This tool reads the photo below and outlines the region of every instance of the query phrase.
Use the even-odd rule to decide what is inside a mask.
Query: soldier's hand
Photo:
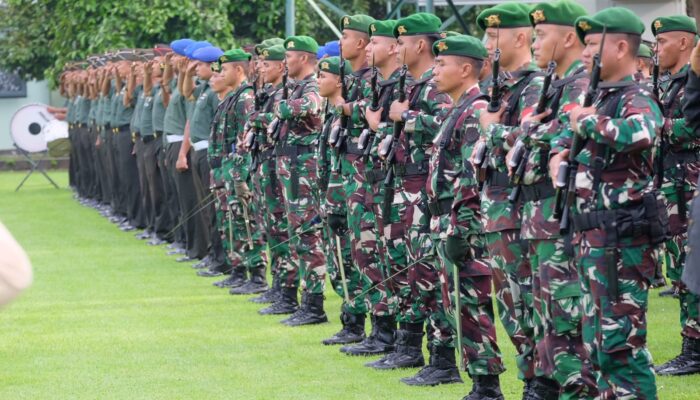
[[[490,125],[500,122],[506,107],[504,104],[498,111],[493,113],[489,112],[482,112],[479,119],[482,130],[487,131]]]
[[[239,199],[243,202],[247,203],[252,197],[252,193],[249,188],[246,182],[235,181],[234,186],[234,191]]]
[[[377,111],[371,111],[370,107],[366,107],[365,112],[365,118],[371,130],[376,132],[378,130],[378,126],[381,121],[381,115],[384,109],[380,107]]]
[[[187,159],[185,156],[179,155],[176,164],[176,170],[179,172],[184,172],[188,170],[189,169],[187,161]]]
[[[408,101],[400,102],[396,99],[391,105],[389,113],[389,117],[392,121],[397,122],[402,122],[402,115],[404,111],[408,110],[409,106]]]
[[[553,185],[556,189],[556,183],[558,179],[559,168],[560,162],[567,160],[570,151],[567,149],[553,156],[552,156],[549,162],[549,174]]]
[[[691,56],[691,67],[693,71],[696,75],[700,75],[700,41],[693,50]]]
[[[475,149],[477,149],[478,148],[480,143],[484,143],[485,146],[486,144],[486,139],[482,137],[480,137],[474,144],[472,148]],[[472,165],[475,165],[476,161],[475,162],[475,158],[477,155],[475,151],[472,151],[471,155],[469,160]]]
[[[175,53],[174,52],[170,52],[165,55],[165,63],[170,63]]]
[[[525,126],[526,123],[537,123],[537,124],[541,123],[543,119],[550,115],[553,111],[550,109],[546,109],[543,113],[537,114],[532,113],[525,116],[521,119],[521,126]]]
[[[590,114],[595,114],[596,110],[595,107],[585,107],[579,106],[569,111],[570,124],[573,130],[576,134],[580,134],[579,130],[579,126],[578,120],[583,116],[592,115]]]
[[[186,72],[188,76],[193,76],[195,72],[197,66],[197,62],[193,60],[187,65],[187,69]]]
[[[514,154],[515,147],[514,145],[508,152],[506,156],[506,164],[508,171],[508,175],[512,177],[514,172],[512,167],[510,165],[512,159]]]

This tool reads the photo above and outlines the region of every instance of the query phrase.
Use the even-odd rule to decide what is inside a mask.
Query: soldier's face
[[[217,93],[221,93],[225,88],[226,86],[224,77],[219,73],[213,73],[210,79],[209,78],[209,83],[213,91]]]
[[[659,33],[656,38],[657,40],[657,49],[659,61],[659,66],[662,71],[669,69],[677,65],[680,59],[680,55],[690,47],[692,47],[693,41],[692,35],[684,32],[675,32],[669,32]]]
[[[196,69],[196,73],[199,78],[203,80],[208,80],[212,77],[211,63],[204,62],[200,61],[198,61]]]
[[[343,57],[349,59],[355,59],[361,55],[364,48],[368,42],[368,38],[366,34],[363,34],[354,30],[344,29],[340,41],[340,45],[343,51]]]
[[[319,94],[323,97],[328,98],[334,96],[338,90],[340,86],[339,76],[325,71],[320,71],[318,76]]]
[[[391,57],[396,57],[397,53],[397,41],[392,38],[377,36],[370,38],[370,42],[365,49],[366,59],[367,63],[371,66],[374,57],[375,66],[379,67],[383,67]]]
[[[422,36],[400,36],[397,40],[397,46],[396,59],[399,64],[413,65],[421,56],[427,46],[427,42]]]
[[[235,87],[243,78],[241,75],[243,74],[243,70],[239,64],[235,62],[230,62],[222,64],[222,69],[220,73],[222,80],[226,86],[230,86]]]
[[[283,72],[283,66],[281,61],[263,61],[261,71],[263,75],[265,82],[276,82],[281,76]]]
[[[302,52],[296,51],[287,51],[285,56],[290,77],[296,77],[300,74],[303,67],[304,59]]]
[[[532,46],[533,54],[536,63],[538,67],[543,69],[547,67],[548,62],[553,59],[556,60],[556,54],[554,54],[555,49],[559,47],[559,43],[562,38],[561,33],[557,26],[549,24],[538,24],[535,29],[535,39]],[[565,51],[562,47],[559,51]]]
[[[450,56],[438,55],[435,60],[435,64],[433,68],[434,80],[439,91],[447,93],[451,93],[458,89],[468,80],[473,80],[472,75],[472,66],[465,58],[457,56]]]

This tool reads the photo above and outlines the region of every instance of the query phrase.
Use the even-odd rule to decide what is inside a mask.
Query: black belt
[[[555,190],[552,185],[551,181],[548,178],[546,181],[542,182],[532,185],[522,185],[520,197],[524,202],[528,202],[537,201],[555,196]]]
[[[147,135],[141,137],[143,143],[145,144],[149,143],[157,138],[156,137],[155,135]]]
[[[650,226],[647,216],[646,209],[643,204],[636,204],[624,208],[612,210],[600,210],[587,212],[573,216],[572,220],[575,231],[580,232],[596,229],[600,229],[613,228],[617,230],[620,237],[638,237],[648,234]]]
[[[354,155],[364,155],[364,149],[360,149],[357,144],[350,142],[346,142],[345,147],[345,154]]]
[[[663,159],[664,169],[665,170],[676,167],[678,164],[692,163],[700,161],[700,155],[697,151],[691,150],[676,152],[670,152],[662,156],[665,158]]]
[[[490,187],[510,187],[510,178],[507,173],[499,172],[489,168],[487,178],[487,182]]]
[[[288,156],[293,157],[304,154],[311,153],[314,151],[312,146],[304,145],[278,145],[274,150],[274,154],[277,156]]]
[[[213,157],[209,159],[209,164],[211,169],[217,169],[221,167],[222,163],[222,157]]]
[[[122,131],[126,131],[130,130],[130,126],[129,124],[125,124],[118,127],[113,127],[112,130],[113,133],[116,134]]]
[[[376,168],[376,169],[369,170],[365,172],[365,179],[371,184],[376,184],[374,183],[380,182],[384,180],[386,176],[386,172],[380,168]]]
[[[452,197],[429,202],[428,207],[432,216],[439,216],[444,215],[450,213],[453,202],[453,198]]]
[[[273,148],[260,152],[258,156],[261,163],[273,158],[274,156],[274,148]]]
[[[163,136],[163,131],[159,131],[158,130],[154,131],[154,136],[155,138],[159,138]]]
[[[395,164],[393,165],[395,175],[399,177],[406,176],[414,176],[427,175],[428,173],[429,165],[427,161],[422,162],[401,164]]]

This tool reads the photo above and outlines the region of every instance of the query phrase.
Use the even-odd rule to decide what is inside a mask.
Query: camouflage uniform
[[[663,180],[660,189],[666,200],[671,238],[664,244],[667,251],[665,255],[668,277],[678,289],[680,302],[680,319],[683,336],[694,339],[700,339],[700,316],[698,312],[700,304],[700,297],[688,291],[681,279],[687,251],[688,210],[700,175],[700,140],[686,123],[681,107],[684,97],[689,66],[685,65],[678,73],[663,79],[661,101],[665,115],[662,135],[664,145],[657,147],[656,157],[663,161]]]
[[[597,373],[597,384],[602,398],[628,398],[651,399],[657,398],[651,356],[646,347],[646,315],[649,285],[654,276],[659,260],[659,250],[655,244],[665,236],[653,227],[663,226],[664,204],[653,190],[652,171],[652,145],[663,123],[662,114],[651,94],[634,83],[632,75],[619,82],[608,83],[602,88],[594,105],[598,113],[580,117],[577,123],[584,141],[582,150],[576,157],[579,164],[576,174],[576,203],[573,212],[574,241],[583,293],[583,335],[585,347]],[[562,131],[556,143],[563,147],[573,134],[569,129]],[[557,152],[561,149],[557,145],[552,151]]]
[[[278,102],[274,109],[275,114],[281,121],[279,143],[275,150],[277,157],[276,171],[284,201],[289,224],[289,233],[292,238],[290,245],[292,260],[298,263],[293,271],[287,271],[288,275],[283,281],[299,285],[301,277],[301,287],[307,293],[319,295],[323,293],[326,273],[325,257],[321,245],[321,231],[317,226],[309,227],[309,222],[319,215],[319,202],[317,184],[317,166],[314,157],[321,127],[321,100],[318,94],[318,86],[312,74],[295,83],[294,89],[290,95],[289,100]]]
[[[564,239],[559,233],[559,221],[554,215],[555,203],[554,190],[548,171],[549,154],[551,147],[550,142],[568,123],[568,111],[582,103],[589,83],[588,75],[580,61],[576,61],[567,70],[563,76],[553,82],[546,100],[548,107],[552,109],[552,118],[547,118],[541,123],[524,124],[521,139],[526,147],[528,155],[520,195],[522,206],[521,238],[529,243],[529,260],[533,277],[533,290],[535,317],[534,337],[536,344],[536,369],[546,376],[556,380],[561,388],[560,399],[591,397],[597,394],[594,375],[585,355],[581,333],[581,321],[582,315],[580,282],[574,261],[570,256],[570,238]]]
[[[439,299],[447,315],[454,316],[459,312],[459,321],[453,318],[441,319],[431,318],[431,323],[436,334],[432,341],[435,346],[454,347],[452,332],[457,321],[461,324],[463,361],[470,376],[500,374],[505,370],[497,344],[491,295],[491,272],[487,263],[482,260],[483,242],[481,235],[478,184],[471,163],[462,161],[470,158],[474,143],[479,139],[479,113],[486,108],[487,104],[477,85],[466,91],[441,122],[442,128],[435,139],[429,167],[429,176],[426,186],[431,216],[430,225],[431,235],[438,254],[441,295]],[[445,255],[445,241],[448,235],[466,238],[473,250],[469,258],[460,265],[453,264]],[[454,297],[454,273],[459,273],[460,303]]]
[[[542,80],[534,75],[535,69],[534,65],[527,66],[510,74],[510,79],[505,80],[503,101],[513,105],[509,109],[514,111],[504,113],[500,124],[492,124],[484,134],[488,147],[488,156],[484,163],[487,167],[486,180],[482,196],[481,208],[486,244],[490,258],[499,315],[505,329],[518,353],[516,357],[520,379],[527,380],[534,378],[537,374],[534,367],[534,317],[532,291],[532,271],[525,255],[527,249],[526,243],[520,239],[520,203],[511,204],[508,200],[511,190],[505,159],[506,154],[513,145],[520,131],[519,125],[522,117],[533,112],[541,90]]]

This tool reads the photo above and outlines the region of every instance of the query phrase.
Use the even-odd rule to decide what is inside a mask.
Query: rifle
[[[376,112],[379,108],[378,72],[378,70],[375,65],[374,53],[372,59],[372,68],[370,82],[372,95],[370,107],[370,111]],[[364,150],[363,157],[367,160],[371,150],[372,145],[370,138],[372,132],[369,128],[365,128],[360,136],[358,144],[358,148]]]
[[[652,70],[652,91],[655,97],[659,100],[659,87],[660,89],[659,81],[660,69],[659,65],[658,50],[658,42],[655,46],[654,53],[652,60],[653,65]]]
[[[277,118],[275,118],[268,127],[268,133],[272,139],[275,144],[278,142],[280,134],[281,124],[280,120]],[[287,64],[285,59],[283,62],[284,68],[282,79],[282,100],[288,100],[289,93],[288,92],[288,73],[289,73]]]
[[[663,130],[661,131],[659,141],[659,149],[658,156],[655,160],[656,177],[656,182],[657,188],[660,188],[663,183],[664,177],[664,157],[667,145]],[[660,71],[658,55],[658,42],[655,47],[654,54],[652,59],[653,63],[652,74],[652,91],[655,97],[660,101],[660,84],[659,79]]]
[[[390,207],[393,202],[394,192],[393,184],[394,178],[394,167],[396,157],[395,153],[399,145],[399,138],[404,126],[404,121],[396,121],[394,123],[390,148],[383,152],[386,156],[386,165],[387,171],[384,183],[385,190],[384,203],[384,212],[383,214],[384,222],[387,223],[390,216]],[[398,102],[405,102],[407,97],[405,84],[408,71],[408,67],[405,63],[405,50],[404,52],[403,59],[403,64],[400,71],[398,86]]]
[[[351,119],[342,112],[340,123],[341,129],[333,136],[332,134],[329,140],[329,144],[339,151],[348,135],[348,126]],[[341,85],[341,96],[344,103],[347,103],[349,97],[345,74],[346,60],[343,56],[342,47],[340,45],[339,50],[340,66],[339,77]]]
[[[576,196],[576,174],[578,167],[578,163],[575,158],[581,150],[582,145],[579,134],[574,134],[568,160],[560,162],[558,177],[556,184],[557,188],[555,196],[555,215],[557,214],[561,217],[560,222],[560,233],[567,234],[570,228],[570,211],[574,204]],[[593,103],[598,91],[602,66],[601,57],[606,36],[607,26],[604,26],[600,45],[598,52],[594,55],[590,81],[587,92],[584,98],[583,107],[590,107]],[[561,206],[562,192],[566,187],[566,192],[565,203]]]
[[[251,170],[254,171],[257,169],[258,163],[257,159],[259,154],[260,146],[258,136],[260,132],[257,127],[253,129],[253,132],[250,136],[247,141],[246,146],[251,153]],[[254,105],[254,109],[256,114],[260,112],[262,108],[263,101],[263,94],[258,93],[258,76],[256,72],[255,78],[253,83]],[[262,85],[264,89],[264,77],[263,77]]]
[[[521,191],[527,164],[531,151],[530,147],[525,145],[523,141],[518,141],[514,149],[514,153],[509,163],[509,167],[516,169],[512,177],[512,182],[515,186],[509,195],[508,200],[512,203],[517,202]],[[547,102],[547,97],[555,71],[557,65],[554,59],[556,49],[555,45],[551,59],[548,64],[542,90],[538,102],[535,112],[535,116],[541,114],[546,110]],[[517,146],[522,144],[522,146]]]
[[[500,30],[497,26],[497,31],[496,48],[493,59],[492,68],[491,97],[486,111],[493,113],[499,111],[501,104],[501,95],[500,80],[499,76],[500,72],[500,63],[501,51],[499,45]]]

